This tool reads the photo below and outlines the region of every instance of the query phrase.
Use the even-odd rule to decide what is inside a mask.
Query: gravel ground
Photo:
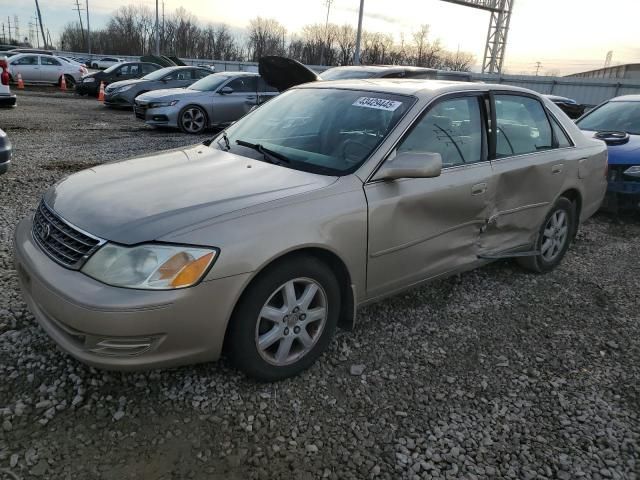
[[[101,162],[189,144],[205,139],[146,128],[128,112],[109,111],[93,100],[64,94],[20,93],[18,109],[0,112],[0,124],[15,144],[13,169],[0,178],[0,467],[0,478],[103,479],[355,479],[504,478],[527,479],[633,479],[640,478],[640,329],[638,319],[640,260],[638,253],[640,217],[611,218],[599,215],[584,225],[562,266],[544,277],[525,273],[507,261],[411,291],[360,311],[355,333],[340,332],[320,361],[302,376],[275,384],[260,384],[247,380],[222,361],[215,364],[131,374],[103,372],[84,366],[58,350],[32,319],[21,298],[13,265],[10,241],[16,222],[33,211],[43,190],[68,173]]]

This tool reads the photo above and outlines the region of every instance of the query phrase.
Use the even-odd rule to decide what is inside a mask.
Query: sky
[[[536,72],[536,62],[540,62],[540,74],[567,74],[602,67],[608,51],[613,51],[613,64],[640,62],[640,43],[637,33],[637,21],[640,11],[639,0],[609,0],[607,8],[602,8],[602,0],[515,0],[505,63],[505,73],[520,74]],[[430,39],[439,38],[447,49],[469,51],[475,56],[478,70],[482,61],[490,13],[436,0],[365,0],[364,28],[373,31],[380,31],[392,34],[399,40],[402,34],[408,41],[421,24],[430,24]],[[241,28],[257,15],[279,19],[291,33],[310,23],[324,22],[326,14],[326,0],[236,0],[231,2],[216,0],[165,0],[166,14],[181,6],[195,14],[202,23],[225,23]],[[44,26],[48,28],[54,41],[66,23],[79,19],[74,9],[76,0],[39,0]],[[35,3],[28,0],[0,0],[0,24],[14,23],[14,15],[18,15],[22,38],[28,31],[28,23],[34,21]],[[155,0],[89,0],[92,29],[105,25],[111,11],[124,4],[143,4],[155,9]],[[334,0],[330,12],[329,22],[357,25],[359,0]],[[83,7],[86,0],[78,0]]]

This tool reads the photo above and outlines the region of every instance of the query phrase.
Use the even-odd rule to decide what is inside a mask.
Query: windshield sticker
[[[354,106],[377,109],[388,111],[395,111],[398,107],[402,105],[402,102],[398,101],[391,100],[379,98],[369,97],[359,97],[352,105]]]

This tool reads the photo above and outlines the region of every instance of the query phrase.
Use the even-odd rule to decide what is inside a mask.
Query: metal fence
[[[582,104],[592,106],[617,96],[631,94],[640,94],[640,81],[616,79],[609,80],[603,79],[592,79],[569,77],[528,76],[520,75],[501,75],[472,73],[472,80],[488,83],[495,83],[523,87],[545,94],[552,94],[571,98]],[[243,62],[202,59],[182,59],[184,63],[190,65],[213,65],[217,71],[239,71],[258,72],[258,64],[254,62]],[[69,56],[87,57],[85,53],[69,52],[55,52],[62,55]],[[126,61],[138,61],[140,56],[131,56],[113,55]],[[320,73],[329,67],[309,65],[309,67]],[[92,55],[95,60],[106,55]]]

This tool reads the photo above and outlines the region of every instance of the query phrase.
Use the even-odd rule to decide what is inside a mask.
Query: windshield
[[[337,67],[329,69],[319,75],[324,80],[356,79],[372,78],[376,72],[359,69],[346,69]]]
[[[589,113],[577,123],[582,130],[599,131],[623,131],[631,134],[640,135],[640,101],[612,101],[604,104]]]
[[[166,75],[172,72],[176,68],[172,67],[167,67],[169,68],[164,68],[157,70],[154,71],[142,77],[142,79],[147,80],[159,80]]]
[[[121,67],[122,65],[121,63],[117,63],[113,65],[104,70],[105,73],[110,73]]]
[[[262,160],[270,155],[284,162],[279,164],[291,168],[328,175],[345,175],[354,171],[363,163],[388,135],[414,102],[414,97],[367,91],[312,88],[290,90],[270,101],[228,128],[227,135],[231,152]],[[226,143],[221,135],[216,143],[221,149],[226,149]]]
[[[191,85],[188,89],[200,91],[213,91],[220,87],[224,83],[232,77],[226,75],[220,74],[211,74],[197,81]]]

